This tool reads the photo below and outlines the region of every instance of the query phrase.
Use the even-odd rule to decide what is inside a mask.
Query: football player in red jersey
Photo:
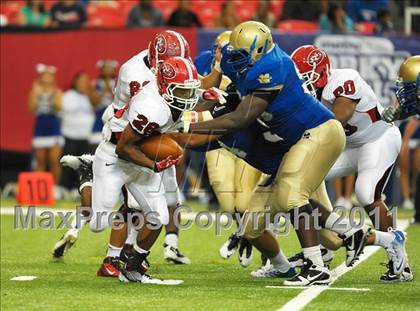
[[[396,278],[390,278],[389,275],[404,276],[401,280],[411,280],[412,276],[405,251],[405,232],[396,229],[393,217],[382,198],[382,193],[399,153],[401,145],[401,134],[396,126],[381,119],[382,107],[372,89],[355,69],[333,69],[325,51],[313,45],[306,45],[295,50],[292,54],[292,58],[304,80],[309,91],[335,113],[335,118],[342,123],[346,134],[346,147],[328,174],[326,180],[358,173],[355,185],[355,193],[359,202],[365,209],[372,221],[376,230],[368,237],[367,245],[380,245],[386,249],[390,262],[388,271],[380,278],[384,281],[392,281]]]
[[[174,31],[166,30],[155,35],[148,48],[133,57],[123,64],[120,70],[115,90],[115,94],[112,106],[109,107],[104,115],[105,122],[109,120],[115,111],[122,111],[130,99],[146,82],[156,80],[157,65],[172,56],[179,56],[190,59],[190,49],[188,43],[182,35]],[[176,183],[174,168],[164,174],[163,179],[164,186],[169,190],[165,193],[170,213],[169,223],[166,227],[166,235],[164,249],[164,258],[177,263],[187,264],[191,261],[178,250],[178,230],[174,224],[175,220],[173,216],[176,207],[180,202],[178,187]],[[81,157],[67,156],[63,157],[62,164],[79,171],[80,181],[80,189],[82,200],[82,206],[91,207],[92,157],[86,155]],[[99,270],[97,275],[110,276],[119,276],[118,258],[127,233],[123,230],[113,230],[108,248],[108,252],[103,264]],[[83,220],[78,228],[74,222],[73,229],[69,230],[56,244],[52,255],[56,258],[62,258],[65,253],[77,240],[80,229],[83,225]],[[204,87],[218,82],[220,75],[216,70],[201,80]],[[221,97],[214,89],[201,93],[203,99],[216,100]],[[128,191],[128,206],[136,208],[137,204]],[[137,232],[132,231],[127,241],[133,243]],[[123,205],[120,209],[126,211]],[[118,127],[118,123],[113,126]],[[107,123],[104,128],[108,127]]]

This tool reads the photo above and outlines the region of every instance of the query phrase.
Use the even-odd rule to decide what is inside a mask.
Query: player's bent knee
[[[356,196],[359,203],[362,207],[368,206],[369,205],[373,205],[374,201],[374,194],[372,191],[368,191],[365,189],[357,189],[356,187]]]
[[[305,205],[290,209],[288,212],[290,216],[291,221],[294,226],[296,226],[296,222],[302,217],[308,217],[312,214],[313,210],[312,206],[309,204],[305,204]]]

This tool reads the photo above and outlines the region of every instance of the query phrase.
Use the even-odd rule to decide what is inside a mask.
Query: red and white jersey
[[[174,124],[172,114],[170,108],[167,104],[164,99],[159,93],[156,83],[150,83],[144,87],[141,91],[132,98],[127,112],[128,114],[127,118],[133,129],[142,135],[148,135],[154,132],[165,133],[171,130]]]
[[[345,127],[346,139],[346,147],[356,147],[375,140],[379,138],[387,128],[394,126],[381,120],[380,116],[384,108],[382,107],[372,89],[363,79],[357,71],[352,69],[337,69],[332,71],[326,86],[324,87],[321,98],[322,103],[331,109],[334,102],[337,97],[345,97],[354,100],[358,102],[352,116]]]
[[[170,130],[174,123],[171,111],[169,107],[159,92],[156,82],[151,82],[144,85],[138,93],[131,98],[128,104],[114,114],[108,123],[109,129],[113,132],[120,132],[124,131],[125,127],[130,123],[134,129],[140,134],[146,136],[151,133],[157,131],[161,133],[164,133]]]
[[[130,99],[132,95],[133,87],[137,86],[132,84],[137,82],[140,86],[146,81],[153,82],[157,79],[155,75],[146,64],[144,60],[148,55],[148,50],[144,50],[124,63],[121,67],[119,71],[117,83],[115,87],[114,92],[113,107],[116,109],[121,109]]]

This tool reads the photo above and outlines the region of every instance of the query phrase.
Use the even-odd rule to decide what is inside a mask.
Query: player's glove
[[[226,103],[226,101],[225,97],[229,95],[226,92],[214,87],[211,88],[206,90],[202,93],[202,98],[203,100],[212,101],[216,101],[222,104]]]
[[[382,120],[386,121],[386,122],[390,123],[398,119],[400,114],[400,110],[399,107],[389,106],[383,111],[381,116]]]
[[[182,157],[183,156],[176,157],[178,158],[173,158],[173,156],[171,155],[166,158],[165,159],[158,162],[155,162],[154,169],[155,172],[160,172],[178,163]]]

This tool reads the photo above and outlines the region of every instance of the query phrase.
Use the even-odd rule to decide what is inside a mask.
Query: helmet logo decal
[[[324,57],[322,51],[318,50],[314,50],[308,55],[307,60],[308,64],[312,65],[320,63]]]
[[[156,49],[159,54],[165,53],[167,48],[166,40],[164,36],[162,35],[161,35],[156,38]]]
[[[171,79],[175,77],[176,73],[174,67],[172,65],[168,63],[164,63],[162,66],[161,70],[162,72],[162,76],[166,79]]]

